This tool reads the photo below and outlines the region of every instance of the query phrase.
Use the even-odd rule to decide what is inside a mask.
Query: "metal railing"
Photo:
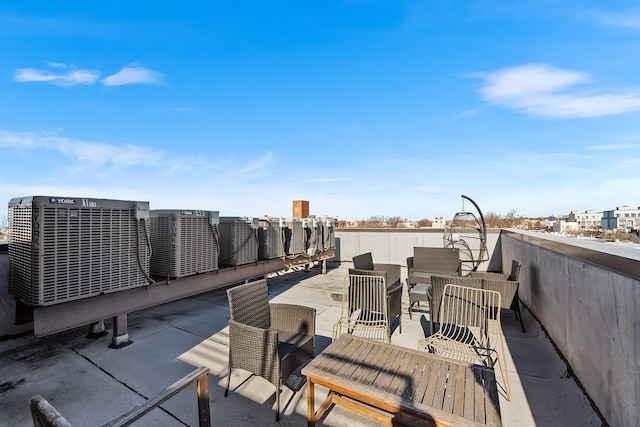
[[[160,393],[140,406],[124,414],[118,418],[104,425],[104,427],[117,427],[130,425],[145,415],[195,382],[197,383],[198,414],[200,427],[210,427],[211,423],[210,418],[210,413],[208,379],[209,368],[204,367],[200,367],[177,381]],[[30,406],[34,427],[71,427],[71,425],[53,406],[40,395],[36,395],[30,399]]]

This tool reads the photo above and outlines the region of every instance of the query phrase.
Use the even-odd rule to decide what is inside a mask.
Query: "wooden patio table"
[[[461,363],[425,352],[343,334],[307,365],[301,372],[307,377],[308,425],[313,427],[335,403],[388,425],[425,426],[501,426],[497,387],[493,369],[476,365]],[[316,384],[329,388],[329,395],[316,412],[314,389]]]

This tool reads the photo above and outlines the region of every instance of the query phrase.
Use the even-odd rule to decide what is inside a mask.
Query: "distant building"
[[[444,216],[436,216],[433,221],[432,223],[432,227],[435,228],[445,228],[446,226],[446,221]]]
[[[603,212],[596,212],[592,210],[588,210],[583,212],[573,211],[570,213],[567,219],[567,222],[574,222],[578,224],[578,228],[582,230],[589,230],[601,228],[601,224],[603,216]]]
[[[601,228],[612,230],[616,229],[625,230],[640,229],[640,206],[636,209],[632,209],[631,207],[624,205],[626,206],[618,207],[614,210],[604,211],[601,222]]]
[[[295,218],[305,218],[309,217],[309,201],[303,200],[294,200],[293,203],[292,216]]]
[[[568,232],[577,231],[580,229],[577,222],[570,222],[563,220],[558,220],[553,222],[553,232],[564,233]]]

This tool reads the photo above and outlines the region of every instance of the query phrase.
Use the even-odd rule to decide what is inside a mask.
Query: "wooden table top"
[[[501,425],[496,379],[493,369],[476,365],[460,363],[425,352],[343,334],[307,365],[302,372],[314,383],[391,413],[405,413],[413,416],[426,417],[433,424],[464,426]]]

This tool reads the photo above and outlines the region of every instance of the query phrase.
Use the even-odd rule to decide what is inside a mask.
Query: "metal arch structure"
[[[481,210],[477,203],[468,196],[462,195],[462,211],[456,213],[453,218],[445,227],[443,238],[444,247],[460,248],[462,275],[465,275],[472,271],[476,271],[481,263],[488,260],[488,254],[486,245],[487,237],[485,220]],[[477,215],[472,212],[465,211],[464,204],[465,199],[469,201],[475,208]]]

